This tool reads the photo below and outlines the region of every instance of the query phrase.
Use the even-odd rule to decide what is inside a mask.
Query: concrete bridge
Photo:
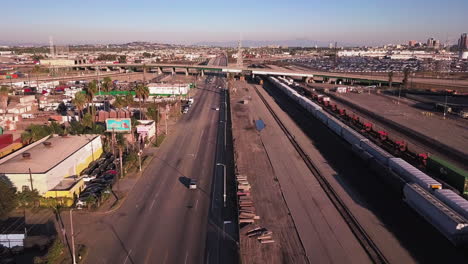
[[[308,70],[280,68],[270,69],[260,68],[252,68],[246,67],[242,68],[238,68],[227,66],[195,65],[179,64],[174,64],[152,63],[148,64],[132,63],[121,63],[117,64],[85,64],[67,65],[53,66],[54,69],[91,70],[120,70],[131,69],[156,72],[161,73],[169,71],[173,74],[180,72],[184,72],[187,76],[191,73],[195,73],[203,75],[207,72],[221,72],[237,76],[264,76],[268,75],[277,76],[284,76],[300,78],[307,82],[312,82],[316,81],[332,83],[360,84],[371,85],[387,85],[389,81],[381,77],[368,78],[370,76],[358,76],[350,74],[322,73],[314,73]],[[401,84],[401,80],[392,82],[395,86]]]

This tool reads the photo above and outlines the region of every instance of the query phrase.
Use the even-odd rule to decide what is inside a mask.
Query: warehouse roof
[[[29,173],[30,168],[32,173],[44,173],[51,169],[68,157],[86,145],[92,140],[100,135],[82,135],[80,136],[65,136],[67,137],[57,136],[51,137],[43,142],[51,142],[49,147],[42,142],[33,143],[34,145],[28,149],[28,146],[15,152],[8,156],[0,160],[0,172],[5,174],[12,173],[24,174]],[[22,153],[30,153],[30,158],[24,158]]]

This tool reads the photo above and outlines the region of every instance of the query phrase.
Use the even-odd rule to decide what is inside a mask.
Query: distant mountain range
[[[328,47],[330,43],[334,43],[334,41],[318,41],[307,39],[293,39],[289,40],[267,40],[263,41],[249,40],[242,40],[242,47],[254,47],[277,46],[300,47],[315,47],[316,45],[319,47]],[[238,47],[238,41],[222,41],[218,42],[214,41],[210,42],[206,41],[202,42],[197,42],[190,45],[173,44],[157,43],[138,41],[132,42],[119,44],[115,43],[103,44],[104,43],[96,44],[91,43],[87,44],[82,43],[70,44],[70,46],[105,45],[114,46],[112,45],[121,46],[168,46],[166,47],[175,46],[199,46],[222,47]],[[0,45],[15,46],[48,46],[48,43],[36,43],[32,42],[28,43],[18,43],[7,41],[1,41]],[[357,46],[352,43],[344,43],[338,42],[339,47],[343,47]]]
[[[297,47],[315,47],[316,44],[319,47],[328,47],[330,43],[335,43],[332,41],[328,42],[324,41],[316,41],[308,39],[296,39],[292,40],[268,40],[264,41],[246,40],[242,40],[242,47],[260,47],[276,45],[280,46]],[[226,41],[224,42],[200,42],[194,43],[194,45],[203,46],[207,46],[230,47],[238,47],[238,41]],[[353,44],[349,43],[338,43],[338,46],[353,46]]]

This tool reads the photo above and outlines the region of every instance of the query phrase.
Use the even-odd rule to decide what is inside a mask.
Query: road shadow
[[[129,263],[135,264],[133,263],[135,263],[131,255],[130,256],[130,252],[126,247],[124,243],[117,233],[113,225],[107,223],[108,226],[111,230],[115,237],[119,242],[120,246],[121,246],[123,251],[125,252],[126,256],[128,256]]]

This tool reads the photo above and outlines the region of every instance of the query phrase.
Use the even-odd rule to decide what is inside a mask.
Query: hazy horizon
[[[410,39],[424,42],[431,36],[443,42],[455,43],[462,32],[468,31],[465,21],[465,13],[468,8],[468,1],[449,0],[442,3],[434,0],[425,1],[417,0],[409,2],[398,0],[391,2],[379,0],[321,2],[319,1],[294,0],[287,2],[275,0],[269,1],[238,1],[234,3],[226,3],[209,0],[199,1],[177,0],[158,3],[147,0],[136,3],[119,0],[91,1],[87,0],[66,2],[47,0],[39,2],[27,0],[16,2],[11,1],[2,4],[2,9],[8,11],[3,14],[0,43],[9,45],[30,44],[47,44],[49,36],[53,36],[55,44],[118,44],[136,41],[143,41],[174,44],[194,44],[202,42],[229,42],[238,41],[242,31],[242,39],[260,42],[276,42],[296,40],[306,40],[319,43],[336,42],[351,45],[379,45],[391,43],[407,43]]]

